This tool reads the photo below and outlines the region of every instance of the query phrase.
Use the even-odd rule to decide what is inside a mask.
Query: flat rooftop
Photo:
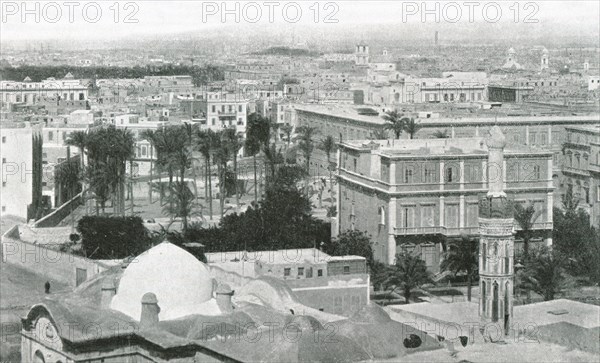
[[[488,151],[485,138],[480,137],[476,138],[420,139],[408,139],[394,140],[390,139],[382,140],[348,140],[339,145],[353,149],[360,149],[365,150],[370,149],[383,156],[394,157],[406,155],[413,157],[417,156],[448,155],[472,155],[476,154],[487,155]],[[550,154],[549,150],[538,149],[522,144],[518,144],[508,143],[505,149],[506,154],[530,153],[543,154]]]
[[[240,261],[244,259],[249,263],[259,262],[267,264],[289,264],[291,263],[304,264],[325,263],[329,261],[344,261],[365,260],[365,257],[348,255],[346,256],[331,256],[315,248],[309,248],[307,249],[291,249],[268,251],[240,251],[209,253],[205,254],[208,263],[215,264]]]

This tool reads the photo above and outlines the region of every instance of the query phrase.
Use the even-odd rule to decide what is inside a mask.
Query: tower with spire
[[[487,177],[488,187],[488,193],[480,199],[479,212],[479,232],[480,236],[479,249],[479,265],[480,285],[479,314],[482,325],[496,324],[496,331],[502,331],[504,335],[508,335],[513,316],[514,260],[514,222],[512,206],[504,191],[504,178],[505,174],[504,151],[506,144],[506,139],[499,127],[495,126],[491,129],[489,137],[486,141],[488,148]]]
[[[549,67],[549,58],[548,54],[550,53],[548,51],[545,47],[542,52],[540,70],[541,68],[541,71],[547,70]]]

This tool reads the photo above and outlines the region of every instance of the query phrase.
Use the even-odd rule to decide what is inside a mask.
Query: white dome
[[[144,294],[151,292],[156,295],[160,309],[159,320],[170,320],[198,312],[198,307],[212,298],[213,284],[208,267],[189,253],[181,248],[167,242],[163,242],[140,255],[130,263],[123,273],[116,294],[111,301],[110,308],[121,312],[136,320],[140,320],[141,308],[141,299]]]

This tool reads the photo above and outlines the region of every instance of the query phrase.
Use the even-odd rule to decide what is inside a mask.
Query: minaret
[[[480,235],[479,252],[480,295],[479,304],[479,314],[482,325],[492,324],[497,325],[495,331],[508,335],[513,315],[514,258],[514,242],[513,227],[514,223],[512,206],[504,191],[504,178],[505,174],[504,159],[504,148],[507,142],[499,127],[495,125],[490,132],[490,137],[486,140],[488,148],[487,181],[489,186],[487,195],[480,199],[479,212],[479,231]]]

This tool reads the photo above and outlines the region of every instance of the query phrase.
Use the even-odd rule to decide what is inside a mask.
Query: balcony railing
[[[434,226],[429,226],[425,227],[405,227],[395,228],[395,234],[400,236],[419,235],[430,235],[439,234],[449,236],[457,236],[463,234],[475,234],[479,232],[478,227],[456,227]]]
[[[237,116],[237,112],[235,111],[219,111],[218,113],[219,117],[235,117]]]
[[[423,235],[435,235],[437,234],[447,236],[459,236],[463,234],[470,235],[479,234],[479,227],[456,227],[434,226],[428,226],[426,227],[400,227],[394,228],[395,235],[400,236]],[[532,227],[533,230],[550,230],[554,227],[552,222],[542,222],[540,223],[535,223]],[[520,226],[515,221],[514,229],[517,231],[521,230]]]

